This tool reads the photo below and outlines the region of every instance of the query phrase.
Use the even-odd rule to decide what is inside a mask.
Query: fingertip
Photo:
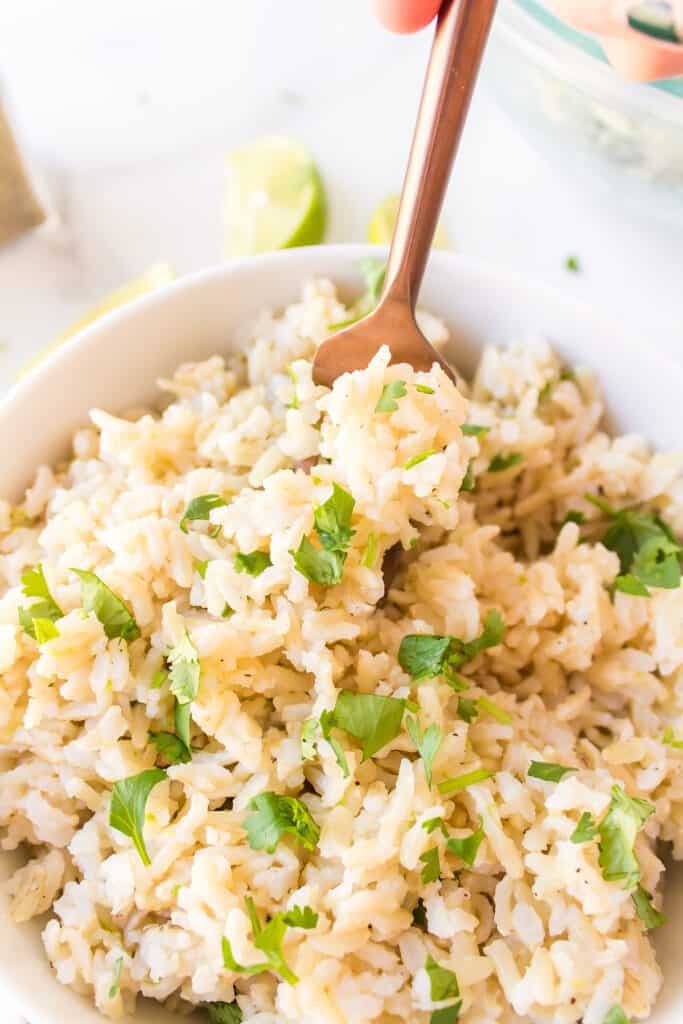
[[[391,31],[402,34],[415,32],[427,25],[435,18],[442,0],[372,0],[372,4],[375,14],[383,25]]]

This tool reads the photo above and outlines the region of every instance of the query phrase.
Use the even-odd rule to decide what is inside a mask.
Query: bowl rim
[[[539,65],[567,84],[589,94],[595,101],[606,100],[622,106],[627,103],[647,117],[665,119],[683,126],[683,98],[651,83],[628,81],[617,74],[609,64],[582,50],[541,22],[529,11],[522,8],[517,0],[504,0],[499,5],[494,28],[506,42],[521,51],[522,55],[533,64]]]
[[[291,277],[300,279],[315,275],[319,254],[324,254],[328,265],[338,264],[337,274],[355,265],[361,258],[386,256],[387,248],[363,244],[336,244],[281,251],[214,265],[185,276],[106,314],[87,326],[50,353],[0,401],[0,424],[18,405],[30,400],[34,389],[50,379],[53,369],[77,363],[85,352],[96,349],[113,328],[156,308],[166,305],[173,296],[197,291],[200,299],[205,286],[228,279],[239,280],[240,276],[267,276],[283,265],[291,265]],[[618,324],[611,321],[603,310],[576,297],[569,290],[535,279],[533,273],[527,274],[478,258],[451,252],[436,252],[431,254],[431,263],[444,269],[456,268],[465,281],[485,283],[488,289],[502,284],[526,298],[533,295],[551,304],[558,316],[570,316],[579,328],[590,324],[606,334],[618,335],[625,362],[643,359],[637,352],[643,346]],[[49,995],[37,988],[29,988],[13,973],[11,957],[0,957],[0,1006],[6,1000],[32,1024],[58,1024],[48,1005]],[[658,348],[647,355],[654,373],[668,374],[683,385],[683,365]],[[165,1012],[160,1005],[154,1009],[159,1018]],[[329,275],[334,281],[335,271],[328,269],[321,276]],[[51,976],[55,986],[60,984],[54,972]],[[86,1009],[97,1012],[92,1003]]]

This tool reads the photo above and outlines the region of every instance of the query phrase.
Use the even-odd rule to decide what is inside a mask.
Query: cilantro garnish
[[[264,570],[272,565],[269,553],[257,550],[247,553],[239,552],[235,554],[234,561],[235,570],[239,573],[247,573],[254,577],[258,577]]]
[[[437,450],[427,450],[427,451],[412,457],[406,462],[403,469],[408,470],[425,461],[433,455],[437,454]]]
[[[569,522],[574,523],[580,526],[585,523],[585,515],[582,511],[570,509],[565,515],[560,523],[560,528]]]
[[[559,782],[565,775],[576,771],[576,768],[563,766],[556,763],[549,763],[532,760],[528,772],[528,777],[555,783]]]
[[[576,843],[585,842],[595,837],[599,837],[599,862],[604,879],[609,881],[626,879],[627,887],[636,885],[640,876],[640,867],[634,851],[635,842],[639,830],[655,810],[653,805],[642,799],[629,797],[620,786],[614,785],[611,790],[612,798],[605,814],[599,823],[595,824],[589,813],[585,812],[570,839]]]
[[[631,508],[616,510],[594,494],[586,494],[585,498],[597,507],[612,521],[602,538],[603,545],[618,554],[620,564],[620,574],[615,578],[614,589],[638,596],[647,596],[649,586],[667,589],[674,589],[680,586],[681,578],[680,558],[683,552],[669,526],[655,514],[650,514]]]
[[[121,974],[123,963],[123,957],[119,956],[116,960],[113,975],[112,983],[108,992],[108,997],[110,1000],[115,998],[119,991],[120,985]]]
[[[484,436],[489,432],[491,428],[487,426],[483,426],[475,424],[466,423],[461,426],[461,431],[464,436],[472,436],[477,437]]]
[[[576,844],[581,844],[592,840],[598,835],[598,827],[593,818],[590,812],[583,812],[578,824],[570,837],[571,841]]]
[[[226,506],[227,502],[219,495],[215,494],[207,494],[196,497],[190,501],[187,506],[180,522],[180,528],[184,533],[188,533],[188,522],[195,521],[205,521],[210,519],[210,514],[213,509]]]
[[[188,704],[196,698],[199,689],[201,669],[197,651],[193,644],[189,633],[186,631],[183,637],[177,645],[169,651],[167,657],[169,668],[170,688],[179,704]]]
[[[432,781],[432,767],[434,759],[443,741],[443,731],[434,723],[427,727],[421,737],[419,721],[408,714],[406,718],[406,728],[422,759],[428,786],[431,787]]]
[[[430,997],[433,1002],[441,1002],[447,1000],[458,1000],[458,1002],[448,1009],[456,1009],[458,1013],[461,1007],[459,986],[455,972],[441,966],[429,955],[424,966],[430,980]]]
[[[675,749],[683,749],[683,741],[676,738],[672,728],[671,727],[667,727],[664,732],[661,742],[666,745],[668,745]]]
[[[164,731],[158,732],[149,731],[149,740],[154,744],[161,755],[171,764],[186,763],[191,761],[191,753],[181,739],[173,733]]]
[[[150,861],[144,841],[143,830],[146,804],[151,790],[167,776],[163,770],[155,768],[143,771],[138,774],[116,782],[113,787],[110,805],[109,825],[132,839],[144,865],[149,867]]]
[[[432,395],[435,393],[435,389],[427,385],[417,383],[415,386],[416,391],[425,394]]]
[[[254,812],[246,818],[243,824],[251,848],[255,850],[263,849],[272,854],[285,833],[291,834],[309,851],[314,850],[319,839],[320,829],[303,803],[295,797],[282,796],[266,791],[249,801],[249,810]]]
[[[365,551],[363,555],[361,564],[366,568],[370,569],[374,568],[377,556],[377,539],[375,534],[371,532],[368,535]]]
[[[458,698],[458,715],[469,724],[479,715],[478,701],[475,699],[469,699],[462,696]]]
[[[121,638],[127,641],[132,641],[140,637],[140,630],[132,614],[124,603],[98,576],[91,572],[73,569],[81,581],[81,597],[83,609],[89,613],[94,613],[103,626],[108,638]]]
[[[315,757],[317,742],[317,732],[319,728],[323,739],[329,743],[335,755],[338,764],[345,778],[349,776],[349,770],[344,750],[338,740],[330,734],[335,725],[334,712],[330,711],[323,711],[318,719],[311,718],[305,721],[302,728],[301,745],[303,760],[311,760]]]
[[[406,383],[402,380],[396,380],[385,385],[381,395],[375,407],[375,412],[392,412],[398,409],[397,399],[404,397],[407,393]]]
[[[448,839],[448,833],[444,822],[442,816],[436,816],[436,817],[423,821],[421,827],[430,835],[438,828],[444,837]]]
[[[39,646],[50,640],[60,636],[60,632],[54,622],[46,618],[33,618],[32,625],[36,642]]]
[[[419,859],[424,865],[421,871],[421,883],[428,884],[439,879],[440,873],[440,864],[438,847],[434,846],[420,855]]]
[[[461,838],[449,838],[446,844],[447,850],[459,857],[471,868],[474,864],[478,851],[484,837],[483,822],[481,817],[479,817],[479,827],[468,836]]]
[[[393,740],[400,731],[405,705],[405,700],[380,695],[354,693],[348,690],[341,690],[333,713],[334,719],[333,724],[362,742],[362,759],[366,760]]]
[[[495,773],[492,771],[480,768],[453,778],[451,778],[439,783],[438,788],[439,792],[443,794],[449,794],[462,791],[472,785],[486,780],[492,777]]]
[[[160,689],[168,677],[168,671],[165,667],[156,671],[152,677],[150,685],[151,689]]]
[[[314,511],[314,526],[322,548],[315,547],[307,537],[303,538],[297,551],[292,553],[296,568],[307,578],[313,582],[326,586],[334,585],[341,580],[348,547],[354,532],[350,525],[355,501],[349,493],[334,482],[332,496]]]
[[[473,460],[469,460],[468,465],[460,487],[460,492],[470,492],[474,491],[476,483],[473,468]]]
[[[204,1005],[209,1017],[210,1024],[242,1024],[243,1018],[243,1014],[236,1000],[230,1003],[222,1002],[215,1002]]]
[[[399,649],[398,656],[399,664],[413,679],[416,683],[441,675],[448,676],[476,657],[479,653],[488,648],[496,646],[501,642],[505,634],[506,628],[499,611],[492,608],[486,615],[480,636],[471,641],[466,642],[454,637],[422,634],[410,634],[403,637]]]
[[[602,1024],[630,1024],[629,1020],[621,1007],[616,1005],[611,1007],[607,1014],[604,1018]]]
[[[247,897],[246,903],[253,930],[253,944],[267,957],[265,962],[245,966],[238,964],[233,955],[229,940],[224,936],[222,940],[222,949],[224,966],[235,973],[250,975],[257,975],[269,970],[277,972],[284,980],[293,985],[299,980],[286,963],[282,949],[283,941],[288,927],[296,927],[309,929],[316,926],[318,917],[310,907],[296,908],[286,913],[277,913],[263,926],[260,921],[252,900]]]
[[[648,930],[656,928],[666,923],[666,917],[652,905],[651,896],[639,884],[631,896],[638,916]]]
[[[21,575],[22,593],[27,597],[40,598],[27,608],[18,608],[18,615],[19,622],[24,632],[36,640],[35,620],[47,620],[53,623],[63,617],[63,612],[52,596],[45,578],[42,565],[39,564],[33,568],[28,569]]]
[[[512,723],[512,716],[505,710],[485,696],[480,696],[476,702],[480,711],[485,713],[502,724],[509,725]]]
[[[488,467],[488,472],[502,472],[517,465],[523,461],[524,455],[518,452],[513,452],[506,455],[502,453],[497,453],[491,460]]]
[[[456,1024],[458,1019],[461,1007],[461,1000],[451,1006],[439,1009],[432,1012],[430,1018],[430,1024]]]
[[[352,307],[353,311],[350,317],[342,321],[334,323],[328,325],[328,329],[334,331],[349,326],[361,319],[373,310],[377,304],[382,291],[386,272],[386,262],[375,259],[364,259],[358,264],[365,283],[365,292]]]
[[[569,271],[575,273],[580,272],[581,268],[578,256],[574,255],[568,255],[565,261],[565,268]]]

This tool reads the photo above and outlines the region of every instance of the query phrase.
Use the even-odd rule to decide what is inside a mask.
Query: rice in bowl
[[[610,438],[601,428],[601,395],[588,371],[569,372],[546,345],[486,351],[471,387],[455,387],[436,365],[429,374],[391,365],[385,348],[366,370],[339,379],[331,391],[312,384],[311,362],[316,346],[347,313],[328,281],[307,285],[302,301],[277,315],[265,313],[243,333],[238,357],[182,366],[163,387],[171,399],[161,415],[92,413],[92,425],[76,434],[70,463],[39,471],[21,506],[0,505],[1,818],[4,849],[25,848],[31,857],[10,882],[15,919],[50,914],[42,935],[56,974],[114,1019],[133,1012],[138,994],[163,1001],[180,1013],[197,1004],[218,1024],[352,1024],[539,1022],[601,1024],[648,1017],[661,981],[648,932],[661,921],[659,839],[683,855],[678,685],[683,659],[683,617],[677,537],[683,533],[679,455],[653,454],[639,437]],[[384,599],[383,557],[399,544],[404,557]],[[443,326],[425,314],[423,326],[437,344],[446,340]]]

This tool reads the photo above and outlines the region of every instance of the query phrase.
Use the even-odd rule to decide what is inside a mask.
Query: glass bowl
[[[683,77],[645,84],[625,81],[608,65],[597,39],[569,28],[536,0],[502,0],[494,26],[482,80],[494,97],[544,154],[573,177],[598,183],[646,205],[647,211],[683,218]]]

